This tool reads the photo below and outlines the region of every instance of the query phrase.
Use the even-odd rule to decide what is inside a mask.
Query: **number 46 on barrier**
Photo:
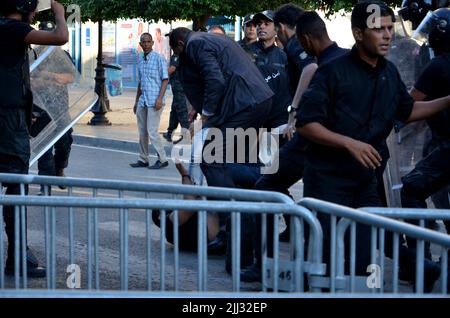
[[[278,274],[276,275],[276,279],[278,279],[278,290],[290,292],[294,290],[294,262],[285,260],[281,260],[277,263],[279,264],[278,270]],[[273,275],[274,263],[273,259],[269,258],[266,261],[266,270],[265,274],[266,282],[265,288],[273,289]]]

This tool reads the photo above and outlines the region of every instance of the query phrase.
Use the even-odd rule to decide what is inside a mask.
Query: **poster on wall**
[[[139,40],[142,33],[147,32],[148,28],[148,24],[144,22],[136,20],[125,20],[118,22],[117,35],[119,63],[122,67],[123,82],[124,86],[133,87],[137,86],[137,59],[139,54],[142,50],[139,45]]]
[[[108,64],[112,64],[116,63],[116,49],[115,44],[116,28],[116,24],[108,22],[103,22],[103,43],[102,41],[103,49],[103,59],[104,57],[103,63]]]
[[[164,35],[168,33],[172,30],[169,24],[154,24],[150,26],[150,33],[152,36],[154,41],[153,50],[158,53],[161,54],[168,62],[170,59],[170,53],[169,38]]]

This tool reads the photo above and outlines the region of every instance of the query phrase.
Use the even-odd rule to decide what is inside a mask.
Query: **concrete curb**
[[[100,148],[124,151],[138,154],[139,145],[138,142],[134,141],[121,140],[115,139],[109,139],[105,138],[74,134],[73,137],[73,143],[79,145]],[[166,154],[170,154],[172,150],[173,145],[171,144],[169,145],[165,145],[164,147]],[[151,143],[149,146],[149,154],[156,155],[156,151]]]

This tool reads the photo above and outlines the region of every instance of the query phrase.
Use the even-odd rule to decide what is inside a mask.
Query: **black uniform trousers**
[[[58,170],[63,169],[67,167],[71,150],[71,146],[73,142],[72,134],[73,130],[71,127],[55,144],[53,148],[52,146],[38,161],[38,167],[39,175],[45,175],[54,176]]]
[[[179,87],[176,85],[172,85],[173,98],[169,120],[168,132],[171,133],[176,130],[179,123],[183,129],[189,129],[188,115],[186,97],[181,87]]]
[[[0,107],[0,130],[2,133],[0,144],[0,173],[28,174],[28,169],[30,153],[30,147],[28,129],[27,130],[25,110],[21,109],[6,109]],[[8,239],[7,266],[12,266],[14,262],[15,236],[14,230],[15,224],[14,206],[3,206],[3,217],[5,224],[5,229]],[[17,184],[4,184],[1,186],[6,187],[6,195],[20,195],[20,186]],[[25,186],[25,195],[29,191]],[[20,223],[20,214],[18,220]]]
[[[247,140],[244,149],[238,149],[237,136],[232,140],[228,140],[226,132],[226,128],[240,128],[244,130],[251,128],[260,129],[263,125],[264,121],[269,113],[271,108],[271,98],[259,104],[254,107],[250,107],[232,116],[223,124],[219,127],[222,137],[223,147],[213,150],[221,162],[209,162],[205,159],[205,155],[209,151],[205,151],[214,139],[209,140],[210,135],[207,137],[202,150],[203,151],[201,169],[207,181],[208,186],[237,188],[233,176],[233,172],[230,167],[226,162],[227,151],[234,151],[234,160],[237,159],[239,153],[244,154],[245,162],[241,164],[235,161],[234,172],[239,171],[240,165],[244,172],[248,168],[244,165],[249,161],[251,149],[257,149],[258,140]],[[243,268],[253,263],[253,253],[254,247],[253,245],[254,237],[247,237],[255,234],[254,227],[255,222],[253,214],[241,213],[241,220],[242,224],[241,229],[241,267]],[[229,215],[224,215],[220,214],[219,217],[221,225],[226,225],[227,232],[231,232]],[[230,271],[231,258],[230,251],[228,247],[226,261],[226,269]],[[231,247],[230,235],[227,235],[228,240],[227,245]]]
[[[304,197],[310,197],[354,208],[381,206],[381,201],[378,194],[377,185],[378,185],[375,175],[371,180],[358,183],[351,179],[310,170],[306,168],[304,172]],[[355,269],[357,275],[367,275],[366,269],[370,263],[370,248],[371,232],[369,226],[358,224],[356,228],[356,264]],[[331,227],[330,223],[331,217],[327,214],[318,212],[317,217],[322,226],[323,234],[323,260],[327,265],[327,271],[329,274]],[[349,232],[346,237],[346,251],[350,251],[349,239]],[[349,265],[349,253],[346,253],[346,264]],[[307,235],[307,230],[304,234]]]
[[[278,155],[279,163],[278,169],[276,173],[263,175],[257,182],[255,186],[255,190],[273,191],[282,193],[290,196],[288,189],[303,177],[304,163],[304,154],[301,150],[294,151],[290,148],[285,147],[281,147]],[[261,217],[258,213],[256,216],[256,235],[255,250],[256,264],[261,265],[262,256],[261,245]],[[274,230],[273,226],[274,220],[274,214],[269,214],[266,219],[267,225],[267,253],[268,257],[272,257],[273,253],[273,234]],[[285,214],[285,219],[286,223],[290,222],[289,216]]]
[[[412,171],[402,178],[403,187],[401,191],[401,196],[402,206],[406,208],[427,208],[426,199],[432,195],[450,184],[450,140],[447,140],[439,145],[424,158],[420,161]],[[447,233],[450,233],[450,221],[445,222]]]

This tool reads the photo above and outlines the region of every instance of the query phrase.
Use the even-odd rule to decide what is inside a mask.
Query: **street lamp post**
[[[102,20],[98,20],[98,51],[96,72],[95,83],[95,91],[98,96],[98,100],[91,110],[94,115],[88,123],[90,125],[112,125],[105,115],[108,111],[109,107],[109,102],[106,90],[105,81],[105,69],[103,64],[102,49]]]

